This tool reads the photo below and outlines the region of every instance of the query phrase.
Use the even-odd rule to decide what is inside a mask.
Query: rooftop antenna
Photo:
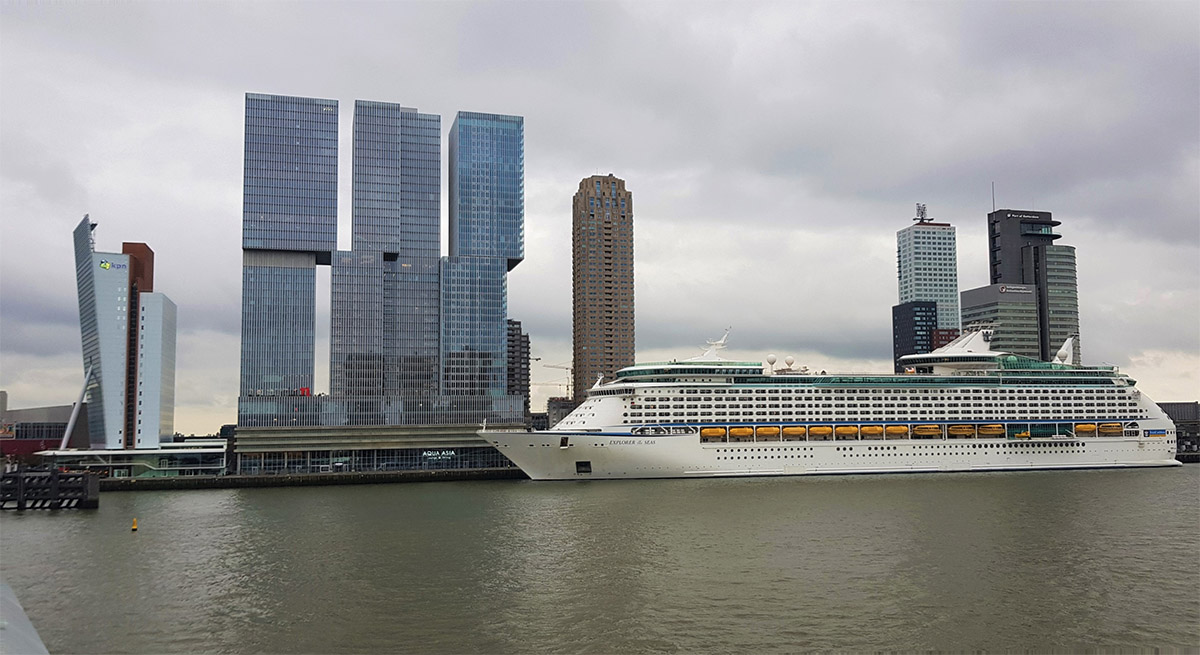
[[[925,204],[921,203],[916,203],[916,210],[917,216],[913,220],[918,223],[927,223],[933,220],[927,216],[927,209]]]
[[[991,182],[992,200],[992,211],[994,212],[996,211],[995,192],[995,182],[993,181]]]

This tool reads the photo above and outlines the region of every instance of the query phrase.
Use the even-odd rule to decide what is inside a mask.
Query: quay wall
[[[100,491],[118,491],[247,488],[266,487],[313,486],[475,480],[528,479],[524,472],[516,468],[496,469],[459,469],[294,474],[262,475],[186,476],[128,478],[101,478]]]

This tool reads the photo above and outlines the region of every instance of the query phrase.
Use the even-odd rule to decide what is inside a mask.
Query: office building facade
[[[338,104],[336,100],[247,93],[245,109],[242,302],[239,425],[312,425],[319,415],[315,407],[295,399],[310,396],[314,381],[316,297],[316,265],[328,263],[337,243]]]
[[[507,387],[509,395],[521,398],[523,402],[523,412],[525,424],[529,425],[531,419],[530,396],[530,342],[529,335],[523,331],[521,321],[507,319],[507,336],[508,342],[507,351]]]
[[[897,367],[899,358],[904,355],[926,353],[947,343],[959,334],[961,328],[957,270],[956,228],[948,223],[934,222],[926,217],[924,204],[917,204],[917,223],[897,232],[897,260],[899,305],[893,307],[893,352]],[[933,326],[929,325],[927,303],[934,303]]]
[[[938,312],[937,303],[933,301],[908,301],[892,307],[894,365],[896,372],[904,372],[899,360],[902,355],[931,352],[934,348],[934,334],[937,329]]]
[[[964,291],[961,296],[963,325],[969,327],[984,327],[991,330],[990,344],[993,350],[1039,359],[1041,351],[1037,323],[1037,298],[1034,288],[1026,285],[996,284]]]
[[[581,402],[599,377],[611,378],[617,370],[634,364],[635,349],[633,199],[625,181],[611,174],[604,176],[591,176],[581,181],[572,203],[572,283],[573,387],[576,402]]]
[[[451,132],[451,231],[450,258],[440,257],[441,117],[391,103],[356,100],[353,126],[352,248],[336,251],[337,101],[247,94],[244,232],[242,394],[239,404],[239,426],[352,426],[475,423],[485,420],[521,422],[521,403],[507,394],[506,274],[523,256],[523,120],[519,117],[461,112]],[[331,265],[330,394],[313,395],[315,266]]]
[[[1053,230],[1062,223],[1053,219],[1051,212],[1003,209],[988,214],[989,272],[992,285],[1013,285],[1032,289],[1036,304],[1035,326],[1039,347],[1033,356],[1045,361],[1051,360],[1069,336],[1077,336],[1073,355],[1073,363],[1080,364],[1082,348],[1079,337],[1078,293],[1075,252],[1074,247],[1054,244],[1062,236]],[[1018,330],[1027,331],[1029,326],[1020,326]]]
[[[153,291],[153,251],[144,243],[124,243],[121,253],[96,252],[92,234],[97,226],[86,215],[73,231],[86,400],[90,410],[87,414],[88,428],[92,448],[112,449],[155,448],[173,436],[176,326],[176,306],[166,295]]]
[[[441,388],[452,412],[466,422],[487,419],[497,422],[524,422],[524,403],[521,398],[508,394],[507,274],[524,259],[524,161],[522,117],[459,111],[449,133],[449,256],[441,262]]]

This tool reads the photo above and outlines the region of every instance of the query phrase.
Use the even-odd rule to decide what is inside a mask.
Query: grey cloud
[[[736,342],[754,350],[811,349],[844,359],[890,360],[890,307],[895,301],[894,231],[907,225],[915,202],[927,202],[934,216],[959,226],[960,287],[985,283],[984,223],[994,180],[1000,206],[1051,210],[1062,221],[1063,242],[1078,245],[1086,352],[1111,359],[1139,349],[1198,352],[1195,261],[1200,247],[1200,49],[1196,3],[507,3],[3,4],[0,25],[0,239],[0,349],[10,370],[14,352],[79,348],[69,231],[85,211],[99,221],[98,249],[115,251],[123,240],[148,242],[158,255],[157,287],[179,303],[181,343],[205,353],[200,359],[181,353],[180,376],[200,407],[225,403],[219,387],[236,384],[241,200],[242,96],[248,90],[339,99],[346,131],[354,98],[394,101],[443,115],[446,128],[460,108],[526,116],[527,259],[510,277],[510,311],[549,352],[570,351],[570,197],[586,174],[614,172],[635,191],[638,347],[684,350],[734,324]],[[1136,309],[1110,302],[1110,293],[1149,298]],[[342,177],[349,179],[348,133],[343,132]],[[44,256],[13,244],[42,244]]]

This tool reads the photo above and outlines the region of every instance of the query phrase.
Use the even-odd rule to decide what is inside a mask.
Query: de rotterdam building
[[[259,427],[320,426],[433,425],[522,422],[524,401],[509,393],[507,357],[507,273],[523,258],[523,118],[460,111],[449,133],[450,254],[440,255],[441,117],[392,103],[360,100],[354,104],[352,152],[352,234],[350,250],[337,250],[338,101],[247,93],[243,233],[242,374],[238,425]],[[314,394],[316,266],[330,266],[330,393]]]

